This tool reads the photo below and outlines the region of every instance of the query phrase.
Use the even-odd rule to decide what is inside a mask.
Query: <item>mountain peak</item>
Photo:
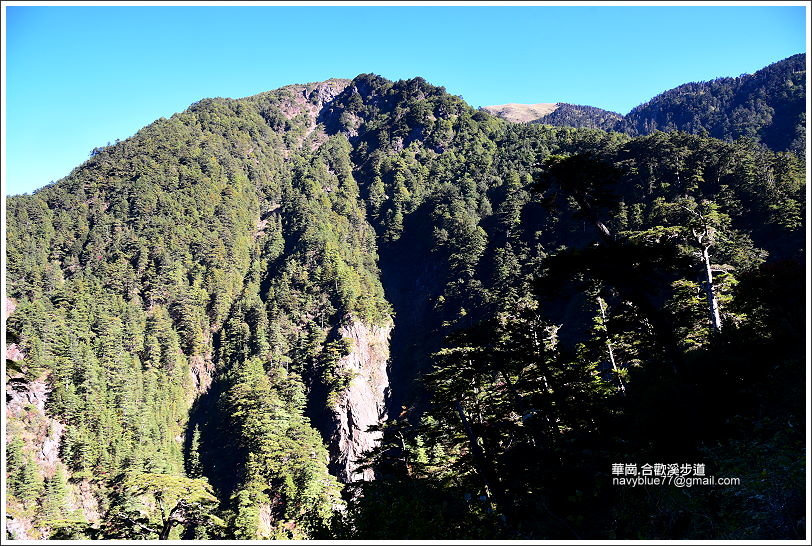
[[[527,104],[510,103],[499,105],[485,106],[481,109],[510,122],[530,122],[540,118],[553,112],[557,109],[560,103],[545,103]]]

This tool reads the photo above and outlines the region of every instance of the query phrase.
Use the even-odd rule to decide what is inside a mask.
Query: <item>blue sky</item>
[[[566,102],[591,105],[624,113],[659,93],[683,83],[751,73],[771,63],[806,50],[804,7],[577,6],[573,7],[531,6],[364,6],[137,7],[5,6],[6,113],[4,195],[26,193],[64,176],[88,158],[91,148],[126,138],[159,117],[169,117],[199,99],[212,96],[241,97],[288,85],[372,72],[394,80],[419,76],[462,97],[474,107],[505,103]]]

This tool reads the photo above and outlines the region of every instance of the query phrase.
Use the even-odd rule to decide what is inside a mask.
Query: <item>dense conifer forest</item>
[[[805,530],[805,160],[788,129],[741,118],[750,131],[726,131],[703,102],[656,101],[658,110],[709,120],[693,127],[679,123],[639,136],[596,129],[510,123],[491,116],[419,78],[394,82],[366,73],[355,78],[287,87],[241,99],[208,98],[113,145],[100,147],[68,176],[31,194],[7,199],[7,537],[38,539],[803,539]],[[614,484],[618,466],[675,465],[718,478],[739,478],[737,485],[625,486]],[[777,113],[786,101],[804,100],[803,75],[794,96],[763,99]],[[716,85],[734,101],[744,92],[726,80]]]
[[[806,54],[797,54],[768,66],[752,74],[720,78],[711,81],[688,83],[666,91],[633,109],[626,116],[595,107],[560,103],[549,113],[529,123],[562,126],[595,128],[621,132],[634,136],[647,135],[657,131],[681,131],[731,141],[741,138],[753,139],[776,151],[792,151],[803,156],[806,148],[806,69]]]

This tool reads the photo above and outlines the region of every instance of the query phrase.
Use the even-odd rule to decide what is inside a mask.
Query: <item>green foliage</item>
[[[801,53],[770,65],[754,73],[732,78],[727,77],[705,82],[692,82],[671,89],[634,108],[625,116],[590,106],[559,103],[552,112],[530,122],[534,124],[597,129],[622,132],[634,136],[654,134],[659,131],[667,132],[678,131],[730,141],[745,139],[753,143],[762,144],[775,151],[790,152],[801,158],[805,149],[805,54]]]
[[[232,498],[235,508],[235,518],[232,524],[236,537],[295,538],[307,536],[309,528],[325,524],[340,503],[338,482],[327,473],[327,455],[319,435],[307,422],[303,414],[303,387],[297,375],[275,366],[267,375],[260,360],[254,358],[246,361],[230,372],[222,401],[224,413],[230,417],[234,440],[242,461],[238,487]],[[266,517],[260,523],[259,512],[265,513]]]
[[[777,151],[792,151],[801,156],[805,145],[803,126],[805,63],[805,54],[797,54],[762,69],[750,75],[744,75],[737,78],[721,78],[707,82],[688,83],[665,92],[631,111],[616,128],[634,135],[674,130],[707,135],[720,139],[733,140],[744,137],[760,142]]]
[[[66,503],[68,496],[68,491],[67,474],[65,469],[62,465],[58,465],[53,476],[45,482],[41,512],[42,517],[47,520],[55,520],[66,519],[65,516],[69,515]]]
[[[6,455],[6,461],[8,493],[21,503],[24,511],[32,513],[43,490],[43,482],[33,458],[32,454],[25,449],[24,444],[21,438],[15,436],[8,444]]]
[[[206,479],[195,479],[165,474],[145,473],[129,474],[117,487],[117,498],[108,514],[101,535],[106,538],[153,539],[157,538],[164,540],[173,537],[202,538],[222,536],[226,523],[216,515],[217,500]],[[182,535],[175,530],[176,525],[183,528]]]
[[[554,111],[539,118],[531,123],[582,128],[590,128],[608,130],[616,130],[616,128],[623,119],[622,115],[595,107],[563,103],[558,105]]]
[[[371,540],[391,540],[393,536],[403,540],[456,540],[461,536],[477,539],[492,539],[499,525],[498,518],[488,511],[487,504],[462,487],[445,484],[425,479],[404,479],[381,482],[365,482],[355,488],[364,501],[354,505],[346,516],[335,524],[334,536],[339,539],[350,540],[361,535]]]
[[[789,520],[751,515],[798,512],[803,314],[796,309],[803,283],[805,167],[796,154],[771,152],[745,140],[730,142],[676,132],[635,137],[593,129],[508,124],[484,114],[419,78],[394,83],[369,73],[353,80],[294,86],[238,100],[208,99],[145,128],[131,139],[101,149],[64,179],[35,193],[8,199],[7,291],[19,304],[6,325],[26,358],[8,371],[20,384],[42,376],[48,383],[47,417],[64,423],[57,474],[41,473],[31,454],[37,434],[12,434],[8,449],[8,498],[22,506],[41,506],[24,513],[55,538],[197,539],[416,538],[787,538],[797,531]],[[380,427],[384,439],[366,460],[380,480],[351,487],[344,507],[338,481],[328,473],[327,430],[317,431],[355,378],[343,364],[354,347],[341,337],[344,326],[389,324],[394,314],[390,369],[393,406],[405,409]],[[755,481],[737,493],[612,491],[605,476],[611,463],[649,457],[712,457],[731,472],[745,472],[736,454],[746,449],[760,465],[777,464],[787,472],[780,489]],[[101,498],[102,522],[86,523],[66,510],[72,487],[82,485]],[[768,126],[767,108],[755,101],[725,137]],[[725,328],[714,333],[707,312],[710,291],[717,301]],[[722,509],[713,526],[700,523],[698,513]],[[34,418],[17,417],[14,431],[34,428]],[[754,438],[746,423],[760,423]]]

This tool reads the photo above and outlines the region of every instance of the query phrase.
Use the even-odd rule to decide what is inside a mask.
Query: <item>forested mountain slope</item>
[[[689,83],[665,92],[629,112],[617,128],[632,135],[649,134],[655,130],[666,131],[677,130],[729,140],[745,137],[751,138],[776,151],[794,151],[803,155],[805,148],[806,54],[798,54],[768,66],[752,74],[747,74],[734,78],[720,78],[707,82]]]
[[[621,132],[634,136],[651,134],[656,131],[679,131],[731,141],[744,137],[763,144],[774,151],[792,151],[801,155],[805,152],[806,54],[798,54],[768,66],[752,74],[720,78],[705,82],[688,83],[664,92],[632,110],[625,116],[590,106],[580,106],[560,103],[556,109],[539,117],[527,117],[521,121],[558,126],[587,127]],[[501,108],[491,106],[484,109],[503,118]],[[516,108],[524,105],[512,105]]]
[[[484,106],[479,109],[505,120],[520,123],[527,123],[567,127],[615,130],[624,117],[620,114],[590,106],[560,103],[521,104],[511,103],[502,105]]]
[[[539,124],[583,128],[588,128],[608,130],[614,130],[618,123],[623,119],[622,115],[595,107],[563,103],[559,103],[557,108],[552,112],[530,122]]]
[[[595,130],[512,124],[478,111],[420,78],[396,82],[363,74],[357,78],[288,87],[242,99],[207,99],[95,154],[56,184],[7,201],[7,286],[14,312],[9,315],[8,416],[8,509],[17,538],[729,538],[795,538],[803,529],[803,352],[804,164],[799,156],[677,132],[638,137]],[[626,489],[610,485],[612,463],[707,463],[717,475],[741,475],[743,486],[733,489]],[[755,477],[779,464],[784,472],[768,483]]]

